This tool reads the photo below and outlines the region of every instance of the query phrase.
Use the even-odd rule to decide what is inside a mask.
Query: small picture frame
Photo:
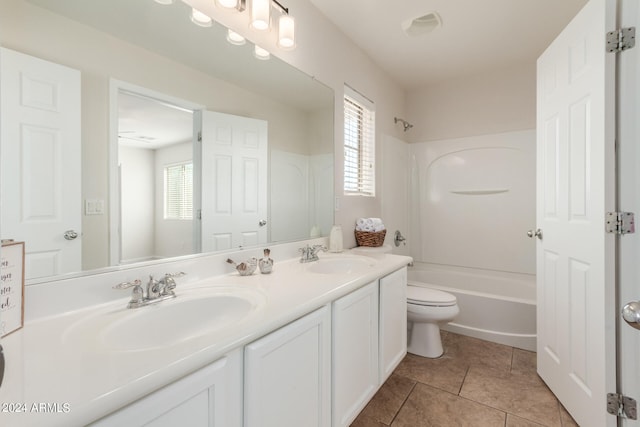
[[[10,240],[3,240],[0,252],[0,337],[3,337],[23,327],[24,321],[24,256],[25,258],[24,242],[17,242]]]

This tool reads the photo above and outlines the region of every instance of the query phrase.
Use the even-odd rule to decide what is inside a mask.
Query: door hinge
[[[198,142],[202,142],[202,133],[200,130],[197,134],[197,140]]]
[[[629,234],[635,232],[634,217],[634,213],[630,212],[607,212],[605,216],[606,224],[606,232],[616,234]]]
[[[201,220],[202,218],[202,213],[201,209],[197,209],[196,214],[196,219]]]
[[[606,38],[606,52],[613,52],[617,53],[635,47],[635,27],[628,27],[612,31],[607,33]]]
[[[621,394],[615,393],[607,393],[607,412],[616,416],[633,420],[637,420],[637,409],[636,400],[627,396]]]

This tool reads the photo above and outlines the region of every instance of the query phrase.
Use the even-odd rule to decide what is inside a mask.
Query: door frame
[[[617,120],[616,139],[618,147],[617,154],[617,172],[616,207],[617,211],[629,211],[640,215],[640,186],[637,179],[640,174],[640,151],[636,146],[640,138],[640,129],[635,123],[640,112],[640,90],[637,76],[640,71],[640,46],[617,54],[616,62],[617,96]],[[640,400],[640,332],[625,323],[621,317],[621,309],[627,302],[640,300],[640,266],[637,261],[640,256],[640,236],[636,234],[628,234],[617,237],[617,297],[616,306],[617,312],[616,329],[617,353],[617,392],[635,399]],[[640,26],[640,5],[634,0],[618,0],[617,28]],[[640,421],[621,418],[621,425],[625,427],[640,427]]]

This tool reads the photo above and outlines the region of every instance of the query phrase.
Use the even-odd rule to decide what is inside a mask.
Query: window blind
[[[356,94],[345,88],[344,107],[344,195],[356,195],[375,196],[375,114],[372,103],[363,100]]]
[[[193,163],[183,163],[181,164],[169,165],[165,167],[165,219],[179,219],[184,220],[189,219],[193,219]]]

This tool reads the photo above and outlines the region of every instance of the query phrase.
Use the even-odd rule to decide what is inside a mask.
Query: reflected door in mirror
[[[242,247],[253,246],[267,242],[267,229],[262,221],[267,217],[267,146],[268,142],[267,121],[208,111],[201,111],[201,118],[202,193],[201,216],[202,251],[207,252]]]

